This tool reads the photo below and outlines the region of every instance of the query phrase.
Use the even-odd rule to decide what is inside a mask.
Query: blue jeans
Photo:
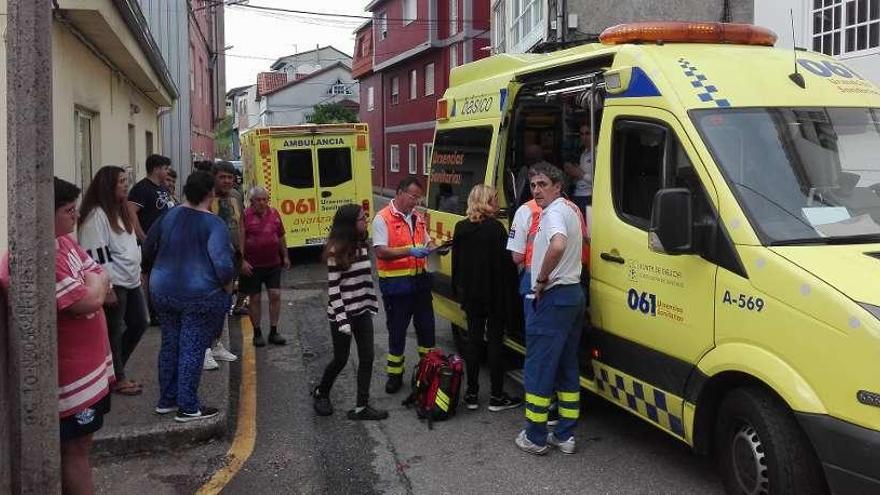
[[[203,367],[205,351],[218,336],[218,330],[223,328],[223,322],[230,305],[230,295],[222,291],[195,302],[185,302],[177,298],[164,296],[156,293],[152,294],[154,305],[160,324],[162,335],[161,346],[158,358],[158,370],[160,389],[159,407],[176,407],[184,413],[196,413],[201,409],[197,393]]]
[[[528,439],[537,445],[545,445],[547,434],[546,422],[553,392],[557,392],[560,420],[554,432],[555,436],[561,440],[566,440],[572,436],[579,416],[579,380],[578,353],[584,315],[584,294],[579,284],[552,287],[538,299],[526,299],[526,353],[524,369],[524,382],[526,394],[526,432]]]

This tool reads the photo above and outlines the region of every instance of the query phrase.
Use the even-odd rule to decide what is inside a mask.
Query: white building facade
[[[864,77],[880,85],[880,0],[776,0],[755,2],[755,24],[770,28],[780,36],[776,46],[789,47],[793,45],[791,24],[794,20],[794,45],[834,56]]]

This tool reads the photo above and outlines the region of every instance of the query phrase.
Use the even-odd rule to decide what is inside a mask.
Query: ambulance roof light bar
[[[629,43],[721,43],[764,46],[773,46],[777,40],[777,36],[773,31],[763,27],[748,24],[734,23],[705,22],[652,21],[621,24],[607,28],[599,36],[600,42],[607,45],[615,45]]]

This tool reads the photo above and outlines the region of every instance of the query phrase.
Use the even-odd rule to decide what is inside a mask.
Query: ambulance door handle
[[[625,264],[625,259],[619,255],[605,252],[600,253],[600,259],[607,261],[620,264]]]
[[[324,198],[332,196],[332,192],[330,191],[322,191],[320,196]]]

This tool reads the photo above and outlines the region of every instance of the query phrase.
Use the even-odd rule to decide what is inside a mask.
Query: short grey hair
[[[530,179],[537,175],[544,175],[550,179],[553,184],[561,183],[564,179],[564,177],[561,169],[550,164],[544,163],[539,163],[529,169],[528,174]]]
[[[269,193],[267,189],[258,185],[254,185],[249,191],[249,198],[253,198],[259,195],[264,195],[269,198]]]

